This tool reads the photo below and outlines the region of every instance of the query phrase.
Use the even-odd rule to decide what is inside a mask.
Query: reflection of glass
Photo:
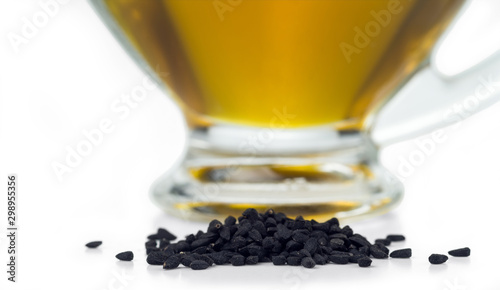
[[[111,29],[133,56],[167,88],[184,112],[191,131],[188,154],[182,164],[156,183],[152,190],[155,200],[164,208],[175,213],[191,213],[192,217],[239,214],[242,208],[250,206],[261,209],[272,207],[278,211],[318,218],[335,214],[340,217],[350,217],[385,212],[401,198],[402,187],[377,164],[377,151],[366,133],[376,112],[427,59],[435,43],[463,3],[459,0],[245,0],[241,1],[185,0],[146,1],[142,0],[94,0],[93,4]]]

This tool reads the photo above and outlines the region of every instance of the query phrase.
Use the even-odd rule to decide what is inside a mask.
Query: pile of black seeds
[[[228,216],[223,223],[217,220],[210,221],[206,232],[199,231],[195,234],[187,235],[185,239],[173,242],[177,237],[165,229],[159,228],[156,234],[149,235],[146,243],[147,263],[151,265],[162,265],[164,269],[174,269],[181,265],[196,270],[204,270],[211,266],[229,264],[234,266],[253,265],[260,263],[272,263],[276,265],[302,266],[308,268],[330,263],[339,264],[355,263],[362,267],[369,267],[372,263],[372,258],[378,259],[395,258],[409,258],[413,255],[410,248],[399,249],[391,252],[387,248],[392,242],[405,241],[404,235],[389,235],[385,238],[378,239],[372,244],[363,236],[354,232],[349,226],[340,227],[337,217],[322,223],[312,220],[306,220],[300,216],[293,219],[282,213],[276,213],[271,209],[262,214],[249,207],[238,219]],[[470,253],[470,248],[461,248],[447,252],[453,257],[468,257]],[[447,255],[433,254],[429,258],[430,264],[442,264],[448,260]],[[135,257],[130,250],[116,255],[117,260],[130,261]],[[90,248],[95,248],[102,244],[101,240],[85,244]]]
[[[146,244],[147,262],[152,265],[163,265],[163,269],[173,269],[181,265],[196,270],[202,270],[214,265],[230,264],[234,266],[252,265],[269,262],[278,265],[302,266],[308,268],[330,263],[341,264],[356,263],[361,267],[369,267],[372,262],[372,258],[379,259],[389,258],[389,250],[386,246],[405,239],[403,235],[389,235],[383,239],[378,239],[372,244],[363,236],[354,232],[349,226],[340,227],[337,217],[322,223],[312,220],[306,220],[300,216],[293,219],[288,217],[284,214],[269,210],[262,214],[251,208],[244,211],[242,215],[237,219],[232,216],[227,217],[223,223],[217,220],[210,221],[206,232],[200,231],[174,243],[176,237],[161,227],[156,234],[150,235]],[[394,258],[411,258],[411,249],[403,249],[392,253]]]

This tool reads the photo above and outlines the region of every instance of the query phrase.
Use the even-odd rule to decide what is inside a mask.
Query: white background
[[[385,216],[350,224],[354,229],[372,239],[391,233],[404,233],[408,240],[391,248],[412,247],[414,255],[410,260],[374,260],[372,268],[362,269],[354,265],[330,265],[308,270],[300,267],[274,267],[268,264],[242,268],[218,266],[205,271],[182,269],[167,271],[145,264],[143,245],[145,237],[161,225],[181,237],[202,228],[204,224],[183,221],[164,214],[151,203],[147,194],[150,184],[176,161],[184,147],[185,129],[178,109],[159,90],[149,90],[146,98],[124,118],[110,109],[112,104],[141,85],[144,75],[119,46],[86,2],[75,0],[63,5],[24,43],[16,49],[8,39],[9,32],[22,35],[23,18],[30,20],[42,9],[38,1],[3,1],[0,14],[1,180],[0,241],[1,289],[160,289],[199,288],[308,289],[312,286],[353,289],[500,289],[498,241],[500,174],[500,103],[444,131],[446,140],[436,146],[410,174],[404,174],[400,166],[420,149],[416,143],[430,137],[426,136],[389,146],[381,154],[382,162],[405,183],[406,197],[397,209]],[[440,67],[451,72],[475,61],[473,57],[489,55],[497,46],[500,32],[481,27],[470,30],[470,25],[463,25],[460,32],[462,43],[456,44],[443,55]],[[6,175],[15,172],[19,179],[18,284],[7,282],[6,195]],[[53,162],[65,163],[68,147],[75,148],[85,137],[82,132],[96,129],[104,118],[112,121],[114,127],[71,172],[58,179],[52,167]],[[472,250],[471,258],[451,258],[445,265],[431,266],[426,259],[432,253],[441,253],[468,245]],[[473,23],[494,19],[495,6],[475,12]],[[137,258],[130,263],[116,261],[114,255],[123,250],[133,250]],[[97,250],[88,250],[83,245],[90,240],[103,240],[104,244]],[[480,36],[491,42],[484,44],[473,38]],[[484,3],[496,1],[478,0]]]

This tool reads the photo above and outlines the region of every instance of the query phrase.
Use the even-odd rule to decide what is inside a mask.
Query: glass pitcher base
[[[174,169],[157,180],[151,188],[151,197],[158,206],[167,212],[184,219],[199,220],[223,219],[229,215],[238,216],[247,208],[252,207],[261,212],[271,208],[278,212],[283,212],[292,217],[299,215],[309,219],[313,218],[319,221],[326,220],[334,216],[342,220],[354,220],[385,213],[399,203],[403,194],[403,185],[379,165],[376,156],[376,149],[367,142],[361,142],[357,145],[314,154],[291,154],[264,156],[244,156],[191,148],[186,158],[180,167]]]

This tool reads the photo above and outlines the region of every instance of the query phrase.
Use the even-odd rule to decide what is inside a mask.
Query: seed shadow
[[[298,266],[275,266],[270,263],[261,264],[249,266],[236,267],[229,265],[224,265],[214,266],[202,271],[196,271],[183,267],[171,270],[164,270],[160,267],[149,266],[148,271],[149,275],[158,276],[164,275],[170,279],[179,280],[186,285],[192,285],[192,287],[198,287],[216,282],[217,284],[226,286],[243,284],[250,286],[259,286],[260,290],[264,284],[270,289],[296,289],[308,287],[317,284],[345,282],[343,283],[351,283],[361,277],[368,279],[375,279],[386,272],[391,261],[387,260],[375,260],[370,268],[362,268],[355,264],[342,265],[332,264],[317,266],[313,269],[308,269]],[[402,265],[406,267],[409,265]]]
[[[103,253],[103,251],[101,249],[97,248],[89,248],[85,249],[85,255],[102,255]]]
[[[447,271],[448,265],[446,264],[440,264],[436,265],[430,264],[428,270],[430,274],[439,274]]]
[[[471,264],[471,260],[470,257],[450,257],[450,262],[454,263],[452,264],[465,265],[469,265]]]
[[[128,270],[132,270],[134,267],[134,262],[132,261],[116,261],[115,264],[118,267],[122,269]]]

